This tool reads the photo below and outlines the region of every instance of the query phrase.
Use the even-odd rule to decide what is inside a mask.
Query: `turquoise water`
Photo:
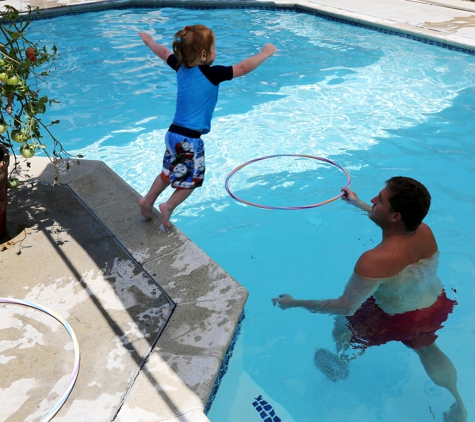
[[[174,72],[152,55],[136,34],[143,29],[169,45],[176,30],[190,23],[205,23],[217,34],[217,64],[235,64],[271,40],[279,52],[251,74],[222,85],[211,133],[205,136],[207,171],[205,185],[177,210],[172,221],[250,292],[242,329],[234,354],[208,418],[214,422],[250,422],[263,420],[251,404],[261,394],[283,421],[442,421],[442,412],[452,404],[452,397],[429,380],[414,352],[395,342],[367,350],[366,354],[352,363],[348,380],[332,383],[312,363],[316,348],[333,348],[331,333],[333,318],[297,310],[282,311],[271,306],[270,298],[284,292],[299,298],[325,298],[339,296],[360,254],[380,242],[380,231],[363,214],[339,200],[319,208],[299,211],[270,211],[239,204],[228,196],[223,186],[227,174],[239,164],[267,154],[308,154],[330,158],[347,168],[352,177],[352,188],[368,202],[392,175],[408,175],[425,183],[433,197],[432,208],[426,220],[435,232],[441,253],[439,273],[449,295],[460,303],[439,333],[438,345],[450,358],[459,372],[459,389],[467,404],[470,419],[475,413],[471,398],[475,376],[475,343],[474,314],[475,236],[471,229],[475,215],[473,185],[475,170],[475,57],[465,54],[304,14],[258,10],[188,10],[170,8],[121,10],[62,17],[35,22],[32,37],[56,44],[62,56],[47,91],[61,102],[50,111],[51,118],[61,120],[54,132],[68,150],[79,152],[89,159],[102,159],[139,192],[145,193],[160,169],[164,135],[174,114],[175,87]],[[346,179],[339,169],[311,159],[278,158],[253,164],[238,172],[231,182],[232,190],[248,200],[276,205],[300,205],[318,202],[338,194]]]

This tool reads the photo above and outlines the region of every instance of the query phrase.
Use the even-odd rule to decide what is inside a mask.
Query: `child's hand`
[[[172,53],[167,47],[157,43],[153,39],[151,35],[145,32],[139,32],[138,34],[141,38],[146,46],[157,56],[166,62],[168,58]]]
[[[271,57],[276,51],[276,47],[271,43],[267,43],[263,48],[262,51],[267,57]]]
[[[138,34],[146,45],[147,45],[151,42],[153,42],[151,35],[145,32],[139,32],[139,34]]]

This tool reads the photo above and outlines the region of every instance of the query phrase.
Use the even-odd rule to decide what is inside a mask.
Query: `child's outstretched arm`
[[[259,66],[263,62],[268,58],[272,56],[276,51],[276,47],[272,44],[268,42],[262,49],[259,53],[244,60],[238,64],[233,66],[233,78],[243,76],[247,74]]]
[[[166,47],[154,41],[150,34],[144,32],[140,32],[139,35],[142,39],[145,45],[147,45],[154,54],[166,62],[168,58],[171,54],[173,54],[171,50],[170,50]]]

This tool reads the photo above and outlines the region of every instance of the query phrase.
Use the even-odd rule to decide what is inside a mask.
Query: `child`
[[[175,191],[166,202],[159,205],[164,229],[171,228],[170,218],[175,208],[180,204],[198,187],[202,185],[205,171],[204,156],[204,144],[200,136],[210,131],[212,117],[217,101],[220,83],[249,73],[277,51],[273,44],[267,43],[259,53],[246,59],[234,66],[211,66],[216,56],[215,37],[212,31],[204,25],[192,25],[180,30],[175,34],[173,45],[173,53],[166,47],[155,42],[149,34],[142,32],[139,35],[152,52],[164,61],[177,72],[177,102],[175,116],[165,138],[166,148],[161,175],[157,176],[146,196],[139,200],[142,214],[149,221],[152,217],[153,204],[161,193],[171,184]]]

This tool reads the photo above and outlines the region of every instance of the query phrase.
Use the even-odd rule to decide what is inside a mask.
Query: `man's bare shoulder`
[[[394,236],[389,239],[384,241],[373,249],[362,254],[355,266],[355,273],[363,277],[372,278],[385,278],[392,277],[400,273],[404,268],[421,260],[422,259],[431,257],[437,250],[437,244],[434,236],[429,226],[422,223],[415,233],[404,236]]]
[[[418,234],[419,234],[424,237],[427,241],[430,241],[435,243],[435,238],[431,229],[427,224],[423,223],[421,223],[421,224],[417,230]]]
[[[394,273],[391,257],[387,248],[381,247],[377,247],[362,254],[358,260],[355,266],[354,272],[362,277],[379,279],[393,276],[399,272]]]

